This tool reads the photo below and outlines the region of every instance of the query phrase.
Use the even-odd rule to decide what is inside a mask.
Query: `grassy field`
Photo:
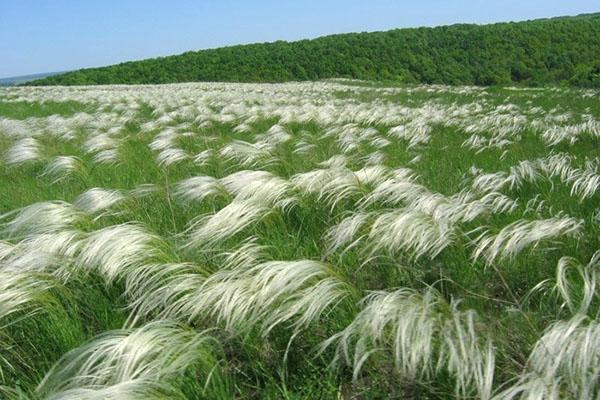
[[[600,299],[600,91],[552,88],[494,88],[427,86],[386,87],[363,82],[341,80],[310,83],[266,84],[199,83],[174,85],[19,88],[0,89],[0,398],[15,399],[551,399],[598,399],[600,395]]]

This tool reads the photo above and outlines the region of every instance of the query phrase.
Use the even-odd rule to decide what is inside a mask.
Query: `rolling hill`
[[[585,87],[600,87],[600,13],[575,16],[483,25],[461,24],[431,28],[398,29],[382,32],[354,33],[332,35],[310,40],[250,44],[187,52],[179,55],[128,62],[104,67],[83,69],[45,78],[26,84],[45,85],[116,84],[147,84],[201,81],[256,82],[276,82],[314,80],[330,78],[347,78],[396,82],[489,85],[505,85],[518,84],[532,86],[551,84],[566,84]]]

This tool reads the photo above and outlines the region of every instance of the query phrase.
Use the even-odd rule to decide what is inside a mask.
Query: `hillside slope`
[[[461,24],[441,27],[400,29],[381,32],[338,34],[309,40],[242,45],[184,53],[179,55],[123,63],[105,67],[84,69],[46,78],[29,84],[44,85],[104,84],[137,84],[200,81],[278,82],[297,80],[314,80],[335,77],[405,82],[488,85],[517,83],[528,85],[567,83],[578,86],[600,86],[600,13],[576,16],[486,25],[471,25]]]

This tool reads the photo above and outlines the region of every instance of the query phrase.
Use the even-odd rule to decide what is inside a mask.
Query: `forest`
[[[83,69],[41,79],[26,85],[151,84],[203,81],[248,82],[278,82],[344,78],[388,82],[463,85],[520,85],[524,86],[565,85],[583,87],[600,87],[600,13],[575,16],[483,25],[465,24],[427,28],[396,29],[388,31],[339,34],[292,42],[281,41],[234,46],[188,52],[178,55],[128,62],[110,66]]]

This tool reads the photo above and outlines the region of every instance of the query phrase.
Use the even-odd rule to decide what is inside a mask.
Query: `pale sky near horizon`
[[[600,0],[450,0],[393,1],[389,0],[319,0],[255,0],[251,1],[231,0],[103,0],[95,1],[73,0],[0,0],[0,78],[113,64],[119,62],[181,53],[185,51],[236,44],[282,40],[295,40],[337,33],[385,30],[407,27],[446,25],[456,23],[484,23],[520,20],[595,12],[600,12]]]

